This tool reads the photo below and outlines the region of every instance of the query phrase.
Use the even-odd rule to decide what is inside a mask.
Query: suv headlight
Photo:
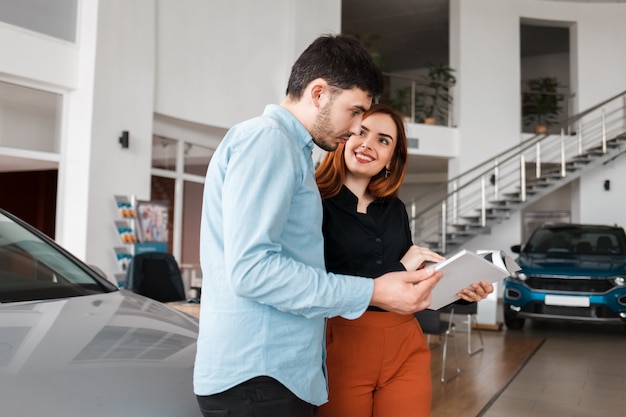
[[[616,286],[620,287],[626,285],[626,279],[623,277],[620,276],[613,278],[613,281]]]
[[[510,278],[515,280],[524,281],[529,277],[524,273],[520,271],[516,271],[512,273],[511,272]]]

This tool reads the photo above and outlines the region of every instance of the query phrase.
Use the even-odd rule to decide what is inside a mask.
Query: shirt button
[[[382,260],[378,260],[375,262],[379,265],[382,264]]]
[[[376,242],[380,242],[379,243],[383,240],[380,238],[376,238]]]

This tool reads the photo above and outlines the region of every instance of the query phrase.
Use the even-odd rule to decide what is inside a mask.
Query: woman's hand
[[[482,282],[472,284],[470,288],[466,288],[457,294],[460,298],[466,301],[471,302],[475,302],[480,301],[485,298],[494,291],[493,285],[485,281],[480,281]]]
[[[416,270],[422,267],[425,262],[439,262],[444,260],[445,258],[428,248],[422,247],[416,245],[412,245],[402,258],[400,261],[404,266],[407,271]]]

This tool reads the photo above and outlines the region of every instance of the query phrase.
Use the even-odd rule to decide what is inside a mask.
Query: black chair
[[[576,253],[581,253],[588,254],[592,252],[592,246],[590,242],[585,241],[581,241],[577,243],[576,248]]]
[[[181,301],[186,298],[185,291],[180,270],[177,262],[172,254],[164,252],[146,252],[134,256],[128,268],[126,276],[126,288],[133,292],[161,302]]]
[[[430,347],[430,336],[433,335],[439,336],[442,349],[441,370],[441,382],[444,383],[456,377],[460,372],[458,365],[458,359],[456,349],[456,344],[453,339],[453,344],[455,367],[455,373],[451,378],[446,378],[446,365],[448,342],[449,339],[454,337],[454,324],[452,321],[452,316],[446,321],[441,319],[441,312],[437,310],[422,310],[414,314],[420,325],[424,334],[427,335],[427,340]]]
[[[467,325],[467,353],[471,356],[483,350],[484,348],[484,343],[476,318],[478,304],[474,302],[466,304],[458,303],[459,304],[454,303],[440,309],[439,311],[450,314],[450,320],[453,320],[454,314],[466,315]],[[475,349],[472,348],[472,328],[476,326],[476,333],[480,342],[480,346]]]
[[[596,253],[611,253],[613,249],[612,239],[608,236],[600,236],[597,238],[596,247]]]

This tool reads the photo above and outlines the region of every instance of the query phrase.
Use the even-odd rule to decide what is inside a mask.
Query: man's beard
[[[333,127],[330,118],[330,114],[332,103],[331,101],[321,108],[312,127],[311,135],[315,144],[326,151],[331,152],[337,149],[338,144],[335,140],[334,135],[332,131]]]

